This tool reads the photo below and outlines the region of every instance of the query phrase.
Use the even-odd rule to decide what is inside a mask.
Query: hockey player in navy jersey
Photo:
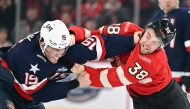
[[[89,75],[84,73],[80,75],[78,75],[77,80],[72,80],[68,81],[67,78],[71,73],[69,69],[73,66],[68,62],[63,59],[63,56],[71,45],[76,42],[72,40],[76,38],[76,41],[80,41],[84,39],[84,35],[81,37],[71,37],[69,31],[66,27],[64,23],[58,20],[53,21],[48,21],[43,24],[40,31],[32,34],[21,40],[16,44],[9,49],[8,51],[4,48],[1,49],[0,68],[0,109],[44,109],[42,102],[48,102],[54,100],[62,99],[67,97],[67,92],[79,86],[81,87],[90,85]]]
[[[183,7],[179,7],[179,0],[158,0],[161,11],[157,12],[152,18],[151,21],[152,21],[156,19],[160,19],[165,18],[170,19],[177,31],[176,35],[169,45],[166,46],[165,49],[168,59],[168,62],[171,69],[172,70],[173,78],[181,84],[182,84],[186,86],[186,88],[185,88],[187,92],[190,92],[190,49],[190,9]],[[182,75],[182,79],[181,77]]]
[[[129,22],[125,22],[121,24],[111,25],[100,28],[95,35],[87,39],[80,44],[76,44],[72,46],[83,51],[79,53],[74,57],[86,55],[82,57],[85,61],[85,57],[90,60],[92,58],[96,60],[107,58],[110,56],[115,55],[115,51],[116,52],[124,50],[129,51],[124,54],[119,55],[112,58],[114,63],[112,68],[102,68],[96,69],[86,66],[77,64],[71,69],[74,73],[79,74],[85,70],[86,72],[90,74],[90,78],[92,82],[90,86],[99,87],[116,87],[126,85],[127,90],[132,98],[133,102],[134,109],[190,109],[190,105],[185,92],[181,88],[176,81],[173,80],[170,68],[167,62],[167,58],[163,48],[168,45],[175,35],[176,31],[172,24],[169,20],[155,20],[146,26],[145,30],[142,30],[137,26]],[[131,43],[125,43],[128,41],[122,41],[115,37],[117,36],[122,37],[134,37]],[[73,58],[74,54],[71,53],[72,57],[71,56],[72,60],[80,62],[77,58]],[[70,51],[68,51],[66,56],[69,56]],[[85,50],[87,55],[83,54]],[[115,35],[119,33],[121,35]],[[107,34],[112,34],[111,36]],[[99,36],[103,36],[102,38]],[[101,35],[106,34],[108,35]],[[94,37],[94,39],[91,38]]]

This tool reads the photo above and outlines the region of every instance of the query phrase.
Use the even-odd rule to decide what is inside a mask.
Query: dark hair
[[[44,42],[44,38],[41,38],[40,33],[39,33],[37,37],[37,44],[41,43],[39,42]]]

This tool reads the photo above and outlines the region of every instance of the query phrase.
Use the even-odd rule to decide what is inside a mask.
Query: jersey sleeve
[[[70,32],[71,35],[72,33],[75,34],[76,41],[79,42],[84,40],[85,38],[85,33],[84,28],[77,26],[70,26],[72,27],[68,28]]]
[[[67,52],[66,52],[65,56],[71,61],[75,63],[83,64],[90,60],[93,60],[97,57],[96,48],[94,47],[91,49],[88,48],[88,46],[85,46],[79,43],[74,44],[76,45],[71,46]]]
[[[144,30],[137,25],[131,22],[124,22],[120,24],[115,24],[111,25],[103,26],[102,27],[95,31],[94,30],[92,31],[91,32],[92,35],[96,34],[111,35],[115,34],[126,35],[133,35],[134,33],[134,32],[138,31],[142,31]]]
[[[132,36],[125,36],[119,35],[115,34],[117,35],[112,35],[111,37],[106,35],[94,35],[89,38],[85,39],[82,43],[77,43],[69,48],[69,49],[66,53],[66,55],[71,61],[81,64],[87,63],[85,62],[92,60],[97,61],[108,58],[128,52],[132,50],[134,46],[134,37]]]
[[[76,40],[76,42],[80,42],[87,38],[91,36],[91,31],[88,30],[79,26],[72,26],[69,28],[70,34],[75,34]]]
[[[138,82],[142,82],[149,79],[150,78],[155,75],[161,70],[163,66],[158,59],[159,58],[155,59],[152,57],[153,58],[140,57],[138,53],[134,52],[129,58],[127,63],[123,65],[118,67],[108,68],[100,68],[96,69],[86,66],[85,67],[86,72],[90,74],[90,78],[92,82],[91,85],[91,86],[100,87],[115,87],[119,86],[128,85]]]

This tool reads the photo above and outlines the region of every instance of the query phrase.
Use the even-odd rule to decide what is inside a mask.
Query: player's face
[[[44,51],[45,55],[48,59],[48,60],[54,64],[56,64],[57,63],[59,58],[62,57],[62,56],[65,51],[65,49],[56,49],[49,46],[48,46],[45,51],[45,53]]]
[[[159,2],[165,13],[167,13],[174,9],[176,9],[178,6],[178,0],[159,0]]]
[[[152,53],[161,46],[161,43],[159,39],[157,38],[155,33],[153,29],[150,28],[146,30],[143,36],[140,40],[140,50],[141,54],[148,54]]]

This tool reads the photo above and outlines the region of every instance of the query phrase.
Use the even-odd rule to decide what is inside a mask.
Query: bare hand
[[[83,73],[85,69],[84,66],[84,65],[79,64],[75,63],[73,67],[72,66],[71,70],[75,75],[79,75],[82,71]]]
[[[89,30],[85,29],[84,28],[85,34],[85,38],[89,38],[91,36],[91,32]]]
[[[70,40],[70,46],[74,45],[75,43],[75,39],[76,41],[75,36],[74,34],[70,34],[71,39]]]
[[[79,87],[85,87],[90,85],[91,84],[90,75],[84,71],[85,72],[80,73],[78,76],[78,80],[80,84]]]
[[[137,31],[139,32],[135,32],[134,35],[134,44],[136,44],[140,39],[141,34],[142,36],[142,31]]]

